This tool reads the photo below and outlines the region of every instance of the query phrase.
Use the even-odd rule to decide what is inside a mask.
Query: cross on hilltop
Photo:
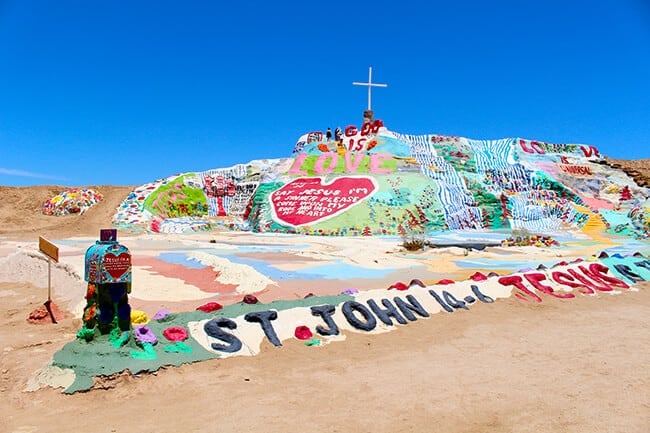
[[[368,81],[367,83],[355,82],[352,83],[353,85],[366,86],[368,87],[368,109],[370,112],[371,108],[371,88],[374,87],[387,87],[387,84],[384,84],[372,83],[372,67],[369,67],[369,76]]]

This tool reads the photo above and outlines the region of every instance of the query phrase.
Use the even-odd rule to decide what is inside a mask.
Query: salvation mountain
[[[349,126],[335,139],[328,139],[321,131],[311,132],[299,138],[289,158],[256,160],[230,167],[175,175],[135,188],[119,207],[113,221],[116,227],[155,232],[178,233],[223,227],[252,231],[334,236],[431,234],[444,231],[500,229],[544,233],[561,230],[608,231],[635,237],[646,237],[650,229],[649,189],[639,185],[623,171],[609,164],[594,146],[574,144],[554,144],[519,138],[481,140],[432,134],[420,135],[402,134],[388,130],[381,120],[373,120],[360,127]]]

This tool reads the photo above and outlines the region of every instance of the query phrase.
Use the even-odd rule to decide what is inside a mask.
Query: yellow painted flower
[[[131,313],[131,320],[132,324],[145,324],[149,322],[149,319],[147,315],[144,311],[138,310],[132,310]]]

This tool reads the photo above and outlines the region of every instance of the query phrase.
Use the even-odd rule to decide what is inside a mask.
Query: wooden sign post
[[[58,263],[59,259],[59,252],[58,247],[49,241],[42,237],[39,237],[39,250],[48,257],[48,298],[44,305],[45,305],[53,323],[57,323],[54,317],[53,313],[51,309],[51,264],[52,260]]]

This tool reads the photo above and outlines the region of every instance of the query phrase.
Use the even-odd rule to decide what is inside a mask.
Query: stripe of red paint
[[[525,294],[519,293],[515,293],[514,296],[521,300],[528,301],[533,301],[538,302],[542,302],[542,299],[536,294],[532,291],[527,288],[523,282],[521,276],[517,275],[511,275],[498,278],[500,279],[497,281],[504,286],[513,285]]]
[[[546,280],[546,275],[542,273],[536,272],[524,274],[524,276],[528,282],[541,292],[559,298],[573,298],[576,296],[571,293],[561,293],[555,292],[552,287],[542,283],[542,282]]]
[[[180,279],[186,283],[197,287],[203,291],[208,293],[231,294],[236,290],[237,285],[231,284],[224,284],[216,281],[218,274],[213,268],[209,266],[199,269],[185,267],[184,265],[170,263],[156,258],[133,258],[132,266],[148,267],[147,271],[166,277]]]

